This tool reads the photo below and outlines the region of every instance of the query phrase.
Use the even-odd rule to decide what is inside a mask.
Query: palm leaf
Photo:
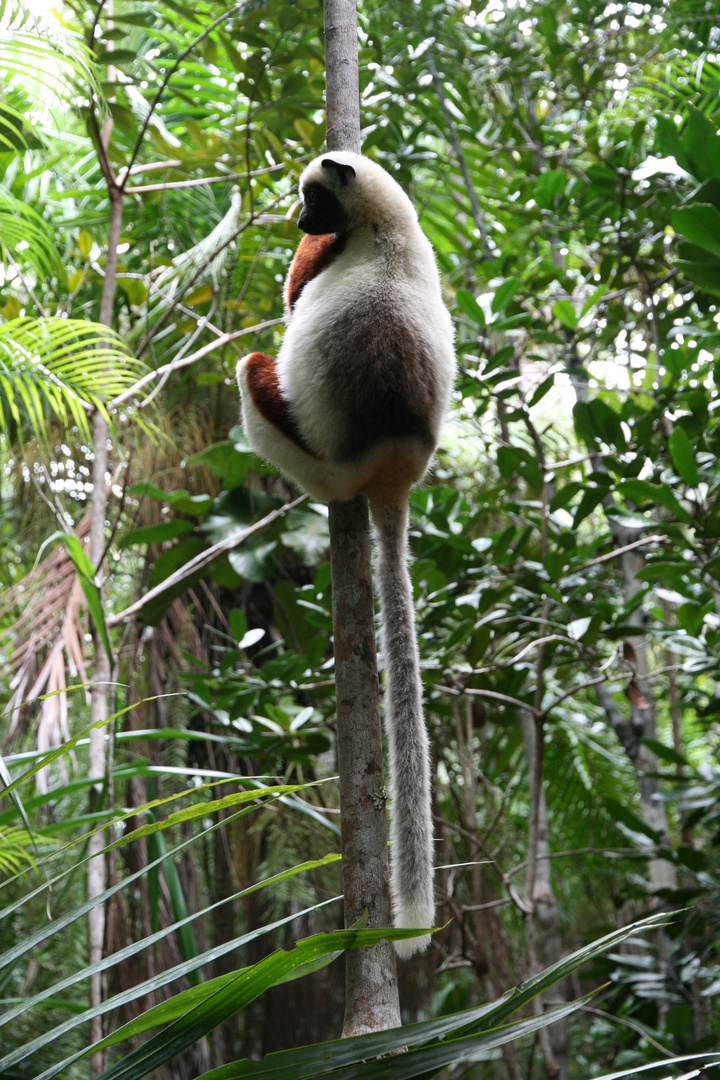
[[[0,257],[7,263],[7,253],[10,253],[15,261],[30,265],[39,279],[56,274],[62,281],[65,277],[63,265],[53,240],[52,232],[39,215],[30,207],[12,195],[7,189],[0,186]]]
[[[46,417],[52,414],[64,427],[74,423],[82,436],[89,438],[88,412],[97,407],[107,416],[103,403],[132,387],[146,370],[144,365],[130,355],[121,338],[106,327],[80,320],[26,317],[11,320],[0,326],[0,430],[7,433],[14,428],[21,439],[23,430],[29,428],[39,441],[47,442]]]
[[[26,7],[20,0],[0,0],[0,79],[4,85],[20,84],[25,92],[46,110],[56,103],[72,104],[76,96],[78,84],[98,98],[102,98],[95,62],[83,37],[69,28],[54,12],[41,19],[28,14]]]

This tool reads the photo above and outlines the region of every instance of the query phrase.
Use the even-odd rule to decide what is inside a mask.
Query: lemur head
[[[364,225],[381,226],[391,222],[394,228],[410,220],[417,221],[412,205],[400,186],[383,168],[364,156],[348,152],[336,152],[323,155],[308,165],[301,176],[299,185],[303,208],[297,223],[304,232],[314,235],[334,233],[346,234]]]

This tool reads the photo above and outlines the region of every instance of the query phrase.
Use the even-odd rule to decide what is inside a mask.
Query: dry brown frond
[[[84,632],[81,621],[84,606],[84,598],[74,565],[64,545],[59,545],[7,593],[0,608],[0,614],[23,607],[8,632],[11,655],[11,696],[8,705],[9,723],[5,743],[11,743],[16,740],[29,713],[28,706],[42,695],[51,695],[42,702],[36,721],[36,746],[42,750],[52,749],[69,737],[67,718],[67,672],[84,683],[88,681],[83,650]],[[76,534],[83,544],[88,545],[90,517],[87,513],[78,524]],[[44,769],[36,775],[39,793],[47,790],[48,776]]]

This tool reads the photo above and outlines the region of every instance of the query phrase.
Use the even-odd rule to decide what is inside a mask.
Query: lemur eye
[[[310,204],[314,204],[317,200],[317,194],[315,190],[311,189],[307,195],[307,202]]]

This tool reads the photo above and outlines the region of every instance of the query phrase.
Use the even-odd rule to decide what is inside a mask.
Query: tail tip
[[[430,943],[431,937],[430,933],[419,937],[410,938],[394,941],[395,952],[399,959],[408,959],[415,955],[425,951]]]
[[[409,929],[422,929],[432,927],[434,923],[434,903],[431,898],[429,901],[419,901],[403,904],[397,902],[394,921],[396,928]],[[431,935],[427,933],[421,936],[394,941],[395,950],[398,957],[402,959],[407,959],[418,953],[424,952],[430,943]]]

